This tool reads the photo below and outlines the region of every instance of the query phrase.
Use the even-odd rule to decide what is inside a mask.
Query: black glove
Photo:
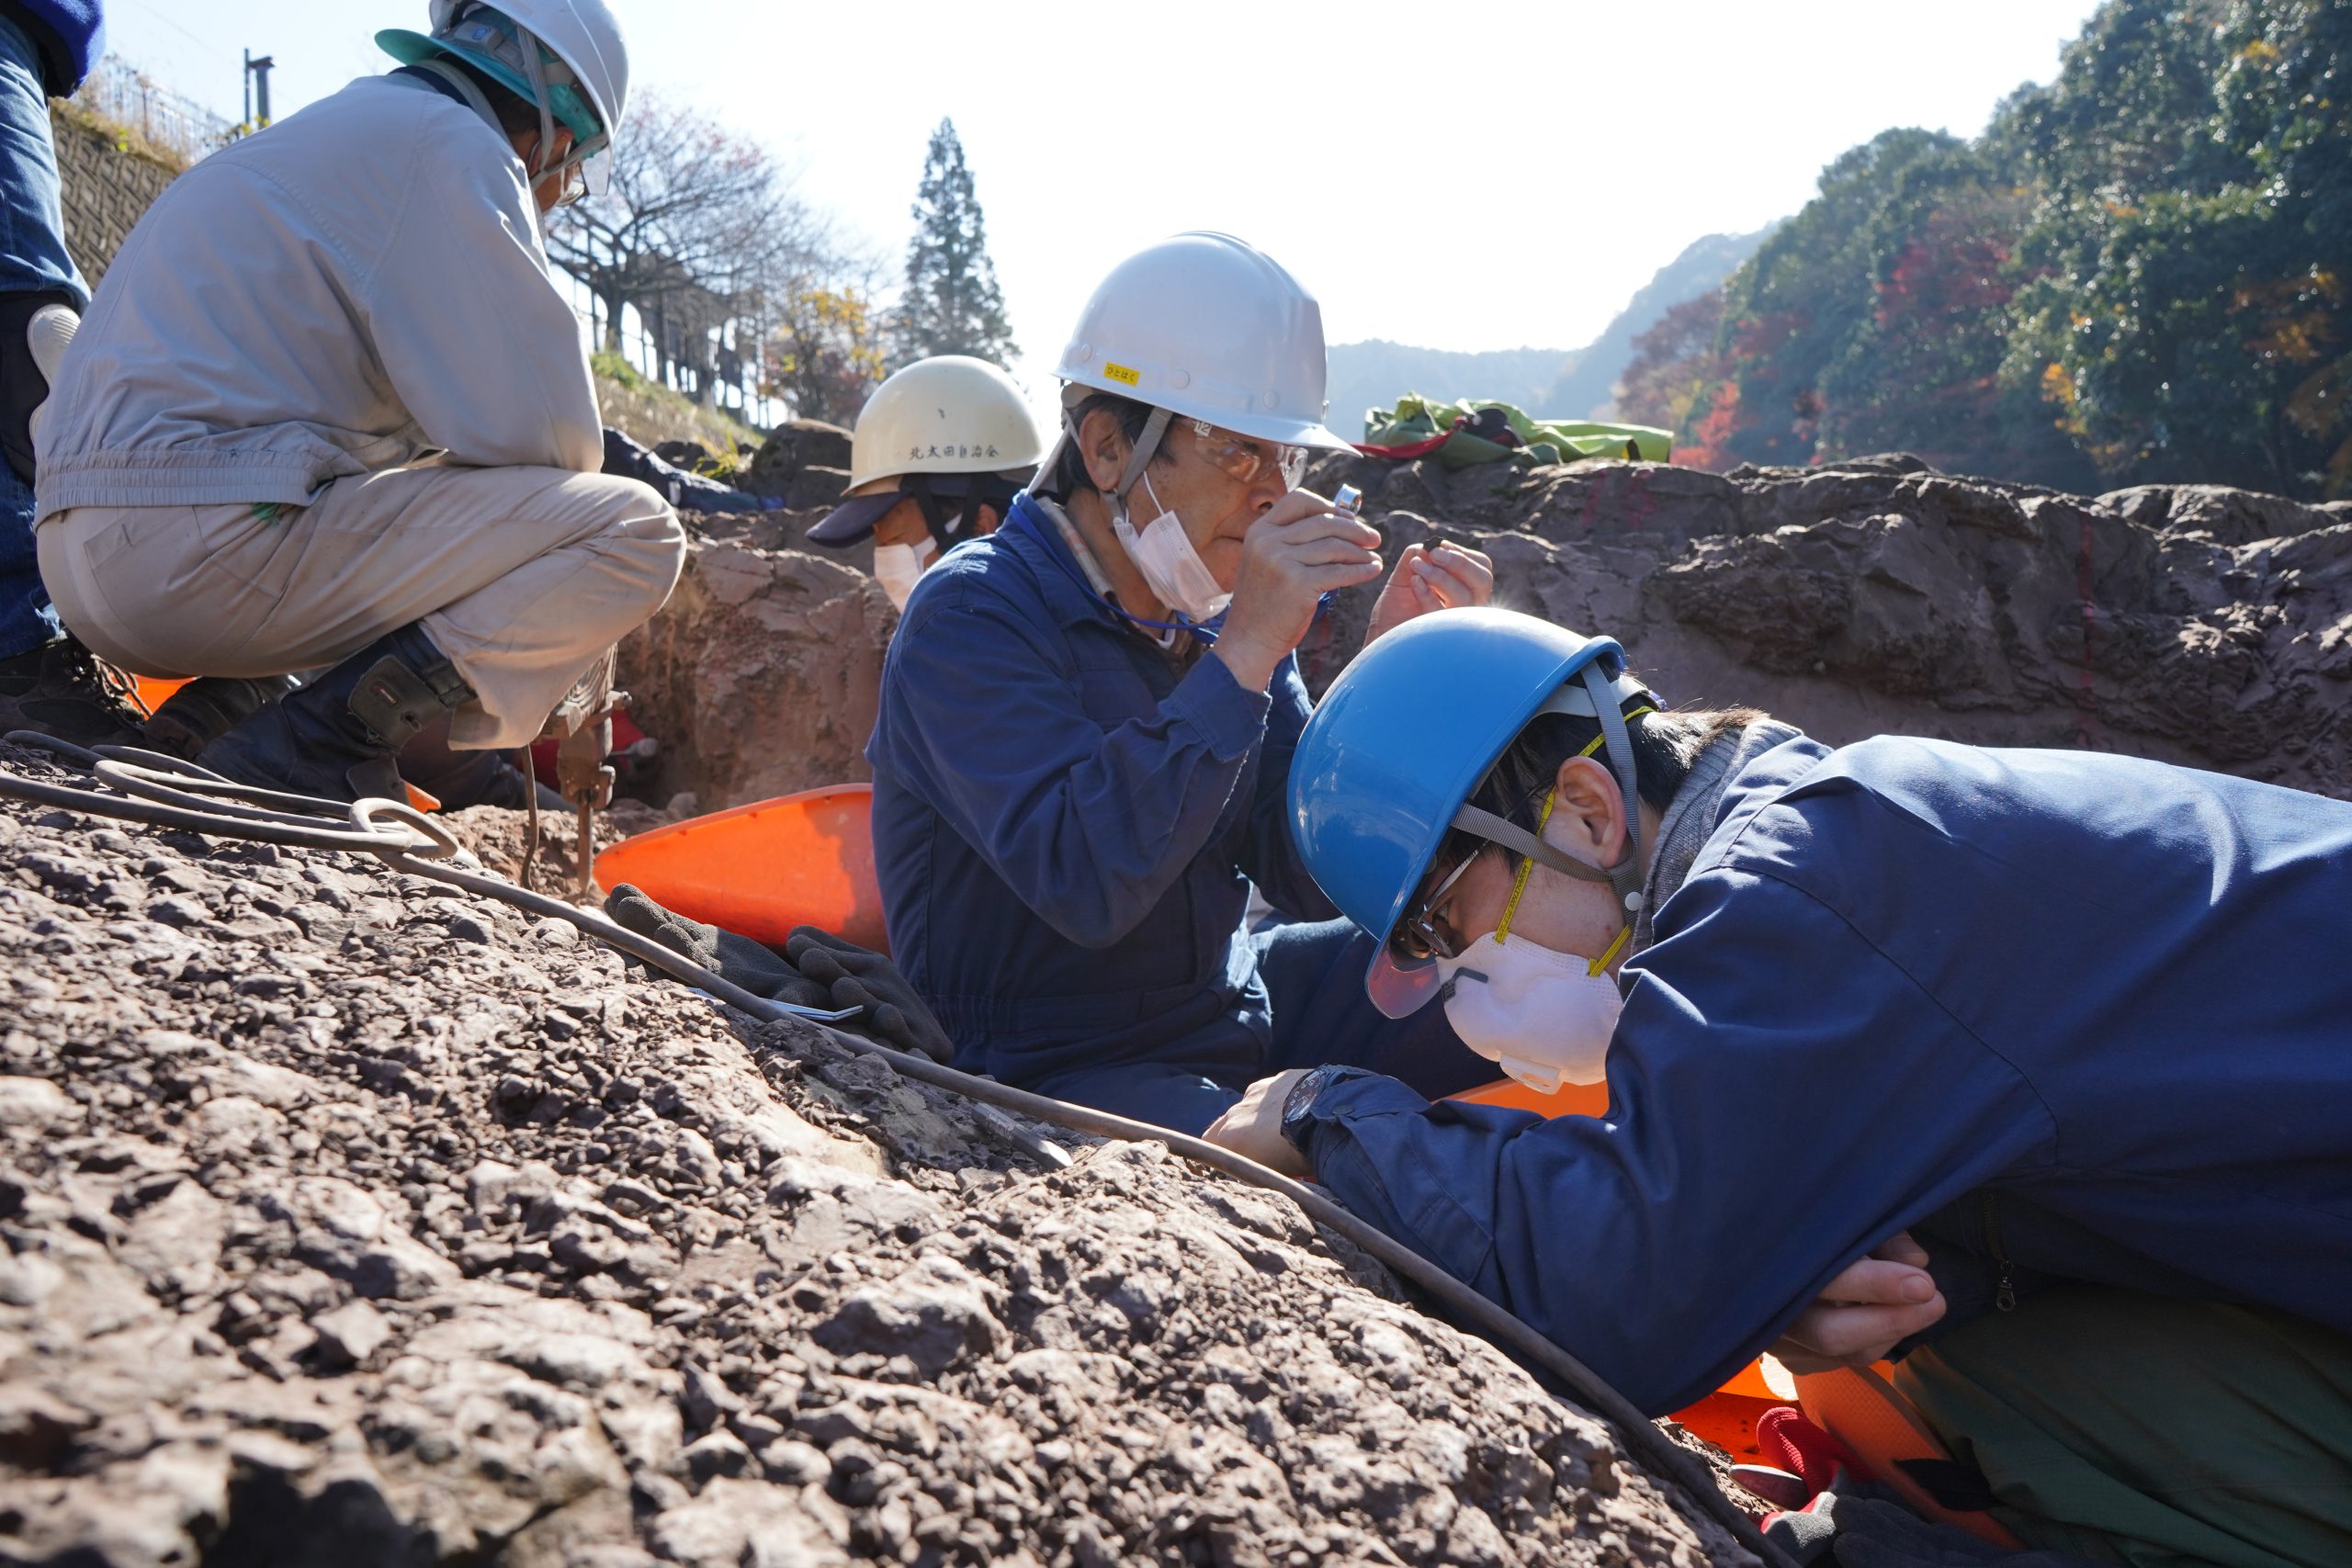
[[[785,952],[801,976],[826,994],[833,1009],[861,1008],[860,1032],[900,1051],[922,1055],[944,1065],[954,1057],[954,1043],[925,1002],[888,958],[810,925],[796,929],[787,938]]]
[[[809,980],[774,950],[752,939],[684,917],[656,903],[634,886],[623,884],[614,889],[605,905],[607,914],[623,928],[655,941],[758,997],[798,1006],[833,1011],[828,987]]]

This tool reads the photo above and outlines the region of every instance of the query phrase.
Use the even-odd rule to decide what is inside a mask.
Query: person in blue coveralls
[[[1369,1007],[1356,980],[1373,948],[1306,876],[1283,823],[1291,755],[1311,709],[1293,656],[1328,593],[1379,579],[1376,532],[1299,484],[1310,449],[1349,450],[1325,425],[1325,344],[1317,300],[1270,256],[1226,235],[1189,232],[1123,261],[1094,293],[1061,359],[1063,431],[999,531],[952,551],[919,580],[888,655],[872,743],[875,850],[895,959],[956,1043],[956,1065],[1073,1101],[1196,1133],[1269,1069],[1332,1059],[1361,1061],[1439,1095],[1493,1077],[1439,1016],[1390,1021]],[[1374,639],[1425,612],[1488,599],[1492,567],[1476,551],[1407,549],[1373,614]],[[1286,920],[1253,935],[1243,920],[1252,885]]]
[[[1885,1342],[1842,1345],[1862,1359],[1905,1350],[1896,1383],[1991,1483],[1998,1517],[2031,1544],[2131,1562],[2352,1562],[2352,803],[2154,761],[2085,752],[1991,750],[1893,735],[1833,748],[1754,711],[1672,712],[1626,673],[1617,644],[1498,610],[1424,616],[1372,646],[1337,681],[1298,741],[1289,772],[1291,821],[1303,866],[1376,945],[1361,984],[1384,1017],[1448,1016],[1465,1043],[1533,1086],[1607,1082],[1605,1118],[1434,1103],[1408,1081],[1342,1065],[1270,1076],[1209,1133],[1227,1147],[1328,1187],[1350,1207],[1546,1333],[1649,1412],[1676,1410],[1847,1296],[1835,1283],[1892,1247],[1924,1263],[1934,1288],[1887,1299]],[[1889,1343],[1934,1324],[1925,1348]]]
[[[85,744],[137,742],[140,715],[116,692],[86,648],[62,629],[39,570],[34,534],[34,418],[92,295],[65,243],[61,186],[48,100],[73,95],[104,49],[104,21],[99,0],[0,0],[0,731],[31,728]]]

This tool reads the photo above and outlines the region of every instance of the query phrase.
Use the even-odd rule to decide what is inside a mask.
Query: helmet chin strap
[[[553,83],[548,72],[546,47],[536,34],[517,25],[513,36],[521,69],[531,88],[533,101],[540,120],[539,168],[526,168],[526,174],[535,193],[550,179],[560,180],[559,205],[571,198],[569,191],[571,172],[602,152],[610,143],[609,128],[584,141],[575,138],[574,147],[565,158],[549,165],[558,129],[553,105]],[[573,85],[575,79],[566,67],[563,81]]]
[[[1148,463],[1157,453],[1173,417],[1168,410],[1155,407],[1134,446],[1114,493],[1122,502],[1143,476]]]
[[[1640,800],[1634,757],[1628,730],[1610,682],[1601,675],[1597,662],[1588,664],[1582,672],[1587,690],[1592,699],[1606,742],[1605,751],[1621,790],[1626,833],[1625,852],[1607,874],[1625,912],[1629,927],[1642,908],[1644,896],[1641,860]]]
[[[555,145],[555,120],[552,105],[552,93],[546,74],[542,46],[535,34],[518,26],[515,30],[515,39],[526,76],[531,86],[541,126],[539,158],[543,165]],[[560,175],[562,171],[560,165],[556,170],[531,170],[535,190],[551,173]]]
[[[1616,895],[1630,925],[1644,905],[1641,857],[1640,802],[1630,736],[1620,710],[1621,694],[1596,663],[1588,664],[1581,672],[1584,692],[1559,695],[1538,712],[1566,712],[1583,716],[1587,699],[1602,731],[1606,758],[1623,797],[1626,832],[1625,852],[1606,871],[1585,864],[1510,820],[1465,803],[1453,818],[1453,826],[1565,874],[1585,881],[1608,884]]]
[[[482,119],[503,138],[506,134],[487,96],[466,71],[459,69],[446,60],[436,58],[419,62],[411,69],[430,73],[450,85]]]

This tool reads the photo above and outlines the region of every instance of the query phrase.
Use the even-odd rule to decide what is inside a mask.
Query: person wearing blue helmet
[[[1869,1359],[1925,1330],[1897,1380],[1991,1479],[2013,1529],[2047,1545],[2135,1532],[2182,1543],[2233,1527],[2293,1549],[2227,1561],[2352,1561],[2352,803],[2149,761],[2086,752],[1993,750],[1893,735],[1834,748],[1754,711],[1679,712],[1642,688],[1615,643],[1498,610],[1457,610],[1401,626],[1344,671],[1301,736],[1289,779],[1291,824],[1304,865],[1378,946],[1364,985],[1384,1015],[1442,1010],[1464,1042],[1531,1086],[1607,1082],[1604,1118],[1432,1102],[1393,1078],[1334,1066],[1264,1078],[1209,1134],[1263,1163],[1304,1176],[1556,1339],[1647,1411],[1680,1409],[1781,1337]],[[2105,1441],[2149,1425],[2230,1426],[2263,1399],[2295,1406],[2293,1418],[2258,1414],[2226,1497],[2151,1495]],[[1841,1290],[1881,1252],[1924,1262],[1929,1280],[1882,1298]],[[1879,1329],[1822,1347],[1815,1329],[1856,1299]],[[2130,1496],[2053,1520],[2052,1477],[2081,1473],[2071,1497]]]
[[[540,231],[548,211],[594,185],[627,118],[628,52],[607,0],[434,0],[428,33],[392,29],[378,39],[398,62],[205,158],[173,184],[131,232],[62,367],[41,428],[38,540],[42,575],[67,626],[105,660],[142,675],[197,678],[157,718],[185,705],[233,720],[203,742],[196,761],[234,781],[340,799],[401,794],[397,758],[435,730],[485,770],[539,734],[549,713],[613,644],[661,607],[684,563],[684,536],[670,504],[638,480],[603,475],[603,426],[577,313],[549,270]],[[285,676],[323,671],[289,694]]]

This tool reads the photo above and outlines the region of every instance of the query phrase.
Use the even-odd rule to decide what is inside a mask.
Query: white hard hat
[[[985,504],[1001,517],[1042,456],[1045,443],[1027,401],[1010,376],[993,364],[966,355],[940,355],[909,365],[888,378],[867,398],[854,429],[850,496],[806,535],[809,543],[842,547],[868,537],[880,519],[911,496],[917,500],[942,548],[952,547],[975,509]]]
[[[610,148],[626,122],[630,71],[626,36],[605,0],[431,0],[431,38],[403,29],[389,29],[377,35],[379,47],[411,65],[447,54],[482,69],[540,109],[551,135],[554,120],[570,126],[576,144],[568,164],[584,165],[591,190],[601,190],[610,165]],[[540,51],[523,48],[508,29],[484,27],[481,12],[503,17],[537,42],[561,67],[550,70]],[[594,125],[583,124],[583,106]]]
[[[1317,300],[1272,258],[1238,239],[1212,231],[1179,234],[1138,252],[1115,266],[1089,300],[1055,374],[1068,383],[1119,395],[1249,436],[1282,445],[1352,451],[1352,444],[1325,427],[1327,369],[1325,340]]]
[[[1046,445],[1025,396],[1006,371],[986,361],[965,355],[939,355],[910,364],[889,377],[870,395],[857,418],[853,437],[851,489],[879,479],[914,473],[974,473],[1035,469]]]

